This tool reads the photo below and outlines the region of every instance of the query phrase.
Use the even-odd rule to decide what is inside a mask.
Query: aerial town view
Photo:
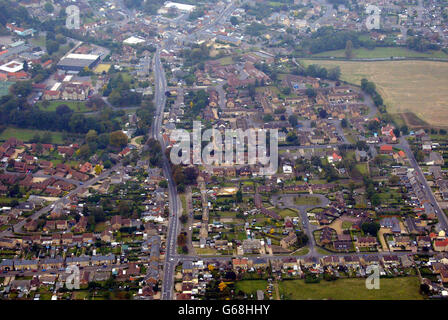
[[[115,0],[0,0],[0,300],[158,300],[183,301],[179,314],[192,314],[204,311],[187,309],[191,300],[229,300],[235,303],[221,314],[238,314],[238,303],[258,302],[267,313],[270,302],[291,300],[448,300],[448,2],[444,0]]]

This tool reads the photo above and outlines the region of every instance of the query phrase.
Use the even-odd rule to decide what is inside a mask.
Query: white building
[[[183,13],[191,13],[196,7],[197,6],[185,4],[168,1],[164,3],[164,5],[159,11],[159,13],[164,14],[162,13],[167,13],[169,9],[173,8],[178,10]]]

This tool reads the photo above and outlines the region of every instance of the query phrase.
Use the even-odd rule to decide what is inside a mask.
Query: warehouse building
[[[87,66],[90,70],[100,61],[100,56],[96,55],[86,54],[75,54],[71,53],[61,59],[57,66],[58,69],[69,71],[82,71]]]

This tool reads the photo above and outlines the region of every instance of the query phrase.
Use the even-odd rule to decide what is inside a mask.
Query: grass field
[[[319,205],[321,202],[319,198],[317,197],[310,196],[302,197],[299,196],[294,199],[294,203],[299,206],[306,205]]]
[[[46,131],[40,130],[23,129],[17,128],[13,128],[9,127],[4,130],[0,135],[0,141],[5,141],[10,138],[14,137],[25,142],[29,142],[34,136],[37,132],[41,137],[46,133]],[[59,144],[63,144],[62,132],[50,132],[52,136],[52,143]]]
[[[237,293],[240,290],[249,295],[251,294],[256,295],[256,291],[259,290],[265,291],[267,287],[267,281],[263,280],[245,280],[241,281],[237,281],[235,285]]]
[[[219,63],[223,66],[229,65],[233,63],[233,58],[230,56],[226,56],[228,57],[223,57],[225,58],[218,59]]]
[[[399,57],[418,58],[435,58],[448,59],[448,55],[442,51],[433,51],[425,53],[420,52],[412,50],[402,47],[378,47],[372,50],[370,50],[365,48],[353,49],[354,58],[364,59],[381,58]],[[334,50],[332,51],[328,51],[313,55],[313,57],[326,57],[345,58],[345,50]]]
[[[288,208],[286,209],[284,209],[279,212],[279,215],[284,218],[285,217],[289,216],[290,217],[296,217],[298,214],[299,213],[295,210]]]
[[[448,63],[443,62],[425,61],[387,61],[365,62],[343,61],[327,61],[306,60],[302,62],[306,65],[317,64],[328,67],[333,67],[337,65],[341,66],[342,76],[342,80],[359,85],[362,78],[366,78],[375,83],[385,102],[388,112],[392,114],[415,114],[417,119],[409,119],[405,118],[409,125],[423,125],[419,119],[421,119],[432,126],[443,127],[448,127],[448,92],[446,89],[448,86]]]
[[[367,163],[359,163],[355,165],[356,169],[358,169],[359,172],[364,176],[368,175],[368,170]]]
[[[106,72],[107,73],[111,67],[111,65],[109,64],[99,64],[94,70],[95,73],[100,74],[104,72]]]
[[[365,279],[341,279],[329,282],[323,280],[319,283],[315,284],[307,284],[302,280],[297,280],[283,281],[279,283],[280,294],[284,296],[284,299],[293,300],[319,300],[323,299],[344,300],[419,300],[423,299],[419,292],[419,281],[417,277],[404,277],[402,278],[380,279],[380,290],[367,290],[365,284]]]
[[[85,102],[77,101],[75,101],[53,100],[55,101],[50,101],[49,106],[45,107],[42,102],[38,104],[41,110],[50,111],[55,111],[59,105],[66,105],[72,110],[75,112],[83,113],[93,111],[85,106]]]

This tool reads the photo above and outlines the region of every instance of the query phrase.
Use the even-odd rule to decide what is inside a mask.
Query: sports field
[[[329,281],[321,280],[320,283],[307,283],[303,280],[291,280],[279,282],[280,295],[283,295],[283,299],[294,300],[320,300],[324,299],[343,300],[420,300],[424,297],[419,293],[420,285],[417,277],[400,277],[402,278],[380,279],[380,289],[367,289],[365,279],[339,279],[335,281]]]
[[[448,127],[448,83],[448,62],[422,61],[383,61],[367,62],[316,60],[304,60],[303,65],[317,64],[328,67],[340,66],[342,73],[341,79],[345,81],[359,85],[362,78],[366,78],[375,83],[386,104],[388,112],[392,114],[401,113],[413,113],[418,117],[432,126],[443,127]],[[414,123],[407,123],[411,125]]]

